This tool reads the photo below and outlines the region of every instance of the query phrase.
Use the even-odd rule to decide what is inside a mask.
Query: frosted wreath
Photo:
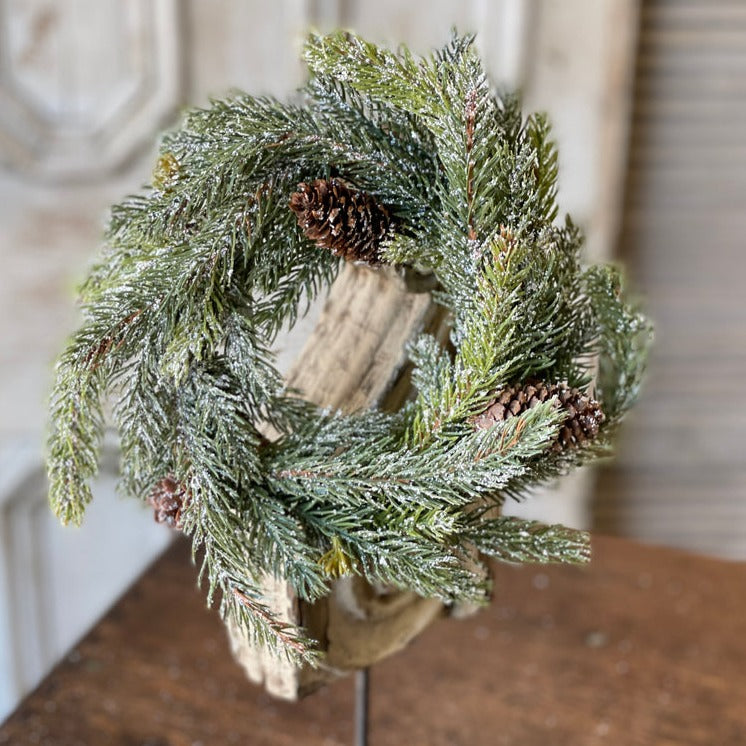
[[[580,264],[581,237],[570,221],[557,222],[557,157],[544,116],[522,117],[517,100],[492,91],[469,37],[457,38],[427,59],[380,48],[350,34],[309,37],[304,54],[311,76],[298,106],[240,94],[187,113],[183,126],[165,135],[150,188],[113,208],[104,251],[81,288],[83,322],[59,360],[51,407],[49,466],[52,505],[62,521],[80,523],[96,470],[105,401],[114,396],[113,417],[121,439],[123,487],[152,504],[158,517],[191,537],[222,611],[256,640],[296,659],[314,660],[315,647],[300,628],[279,621],[261,597],[265,573],[287,579],[301,599],[313,600],[327,593],[331,579],[346,573],[448,602],[486,598],[485,574],[474,564],[475,551],[508,561],[586,561],[590,552],[586,533],[498,515],[492,508],[608,451],[611,436],[637,393],[651,330],[643,316],[624,300],[617,269]],[[286,388],[270,352],[275,337],[333,277],[344,260],[369,263],[372,271],[389,271],[387,265],[434,276],[434,298],[453,315],[449,347],[425,334],[411,342],[414,395],[400,412],[363,411],[349,415],[318,409]]]

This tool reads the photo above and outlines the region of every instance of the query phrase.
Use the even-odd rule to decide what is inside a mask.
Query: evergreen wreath
[[[255,639],[296,660],[314,660],[315,647],[302,630],[276,619],[261,597],[264,573],[286,578],[301,598],[311,601],[327,594],[332,578],[348,573],[445,601],[485,599],[486,577],[473,563],[474,550],[501,560],[582,562],[590,556],[586,532],[495,515],[494,507],[609,451],[612,434],[636,397],[651,334],[649,323],[623,296],[620,272],[611,267],[580,264],[581,236],[570,220],[556,221],[557,156],[544,115],[522,117],[517,98],[492,91],[470,37],[458,37],[426,59],[381,48],[348,33],[309,37],[304,52],[311,75],[299,106],[240,93],[188,113],[181,128],[165,135],[150,188],[113,208],[105,248],[81,289],[84,320],[57,363],[48,452],[51,503],[62,522],[79,523],[91,495],[108,396],[117,400],[112,412],[121,440],[123,487],[152,504],[158,518],[190,535],[209,581],[209,599],[219,592],[221,609]],[[424,334],[410,344],[416,395],[400,412],[363,411],[350,415],[318,409],[285,387],[270,350],[274,338],[336,274],[341,258],[377,266],[387,264],[435,275],[435,299],[453,313],[450,350]],[[259,432],[268,423],[280,435],[271,441]]]

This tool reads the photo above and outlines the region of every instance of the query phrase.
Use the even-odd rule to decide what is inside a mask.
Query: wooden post
[[[433,304],[430,292],[411,292],[413,283],[389,268],[375,269],[347,264],[332,287],[325,307],[312,335],[286,378],[313,403],[349,412],[374,406],[393,411],[401,406],[410,392],[410,372],[405,349],[406,343],[424,330],[446,341],[448,320],[443,309]],[[277,659],[266,650],[251,644],[237,628],[228,626],[233,654],[252,681],[262,684],[270,694],[293,701],[351,670],[367,667],[400,649],[445,611],[441,601],[419,597],[414,593],[374,587],[358,577],[343,577],[332,584],[330,595],[311,605],[298,599],[290,585],[282,579],[268,578],[263,588],[267,604],[286,621],[303,625],[322,647],[326,656],[321,668],[298,667]]]

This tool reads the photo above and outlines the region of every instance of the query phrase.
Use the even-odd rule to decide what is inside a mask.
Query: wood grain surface
[[[468,621],[438,621],[403,652],[374,667],[371,677],[371,745],[479,746],[497,744],[583,746],[592,744],[728,746],[746,743],[746,638],[744,631],[746,566],[600,537],[594,541],[594,559],[590,567],[499,566],[496,570],[497,597],[490,607]],[[299,703],[279,702],[248,682],[230,656],[225,631],[215,613],[205,609],[185,542],[179,542],[149,571],[0,728],[0,744],[69,746],[206,746],[232,744],[333,746],[352,743],[353,680],[341,680]]]

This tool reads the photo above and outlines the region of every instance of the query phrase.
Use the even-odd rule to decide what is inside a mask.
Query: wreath
[[[63,522],[79,523],[91,494],[108,399],[121,441],[121,480],[126,490],[155,506],[156,516],[190,536],[222,611],[256,640],[296,659],[314,659],[315,647],[302,630],[279,621],[261,597],[262,579],[267,573],[287,579],[301,598],[312,601],[328,593],[331,579],[347,573],[442,600],[480,600],[487,594],[485,575],[473,562],[474,551],[506,561],[586,561],[590,542],[585,532],[497,515],[494,507],[609,451],[610,438],[637,394],[651,330],[646,319],[624,299],[619,270],[581,264],[581,235],[569,219],[557,221],[557,156],[544,115],[522,116],[517,98],[492,91],[470,37],[456,37],[429,58],[389,51],[346,33],[309,37],[304,50],[311,76],[298,105],[238,94],[187,113],[182,127],[164,136],[150,187],[113,208],[104,251],[80,289],[84,319],[57,363],[48,454],[52,506]],[[433,298],[452,314],[449,346],[424,333],[410,344],[415,395],[399,412],[365,411],[347,414],[319,409],[288,389],[273,363],[272,342],[332,280],[343,261],[365,263],[375,272],[388,264],[433,277]]]

